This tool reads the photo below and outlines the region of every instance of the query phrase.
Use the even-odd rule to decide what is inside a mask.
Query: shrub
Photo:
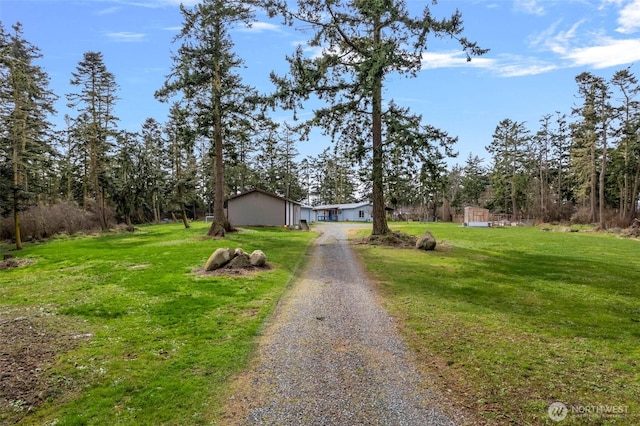
[[[583,207],[576,210],[571,217],[571,224],[588,224],[592,223],[591,217],[591,213],[590,208]]]
[[[32,207],[21,213],[21,232],[24,240],[41,240],[57,234],[66,233],[71,235],[81,232],[90,232],[100,229],[100,221],[95,208],[91,204],[86,212],[75,203],[66,201],[55,204],[43,204]],[[15,234],[13,216],[0,219],[0,238],[7,240],[15,240]],[[108,209],[107,214],[109,222],[113,223],[113,212]]]

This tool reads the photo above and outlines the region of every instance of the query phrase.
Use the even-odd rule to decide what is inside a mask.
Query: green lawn
[[[30,245],[16,255],[36,260],[32,266],[0,271],[0,312],[38,312],[40,316],[56,318],[57,327],[84,336],[73,350],[59,352],[53,365],[45,371],[43,379],[61,390],[46,395],[47,403],[30,412],[18,403],[0,409],[0,425],[20,420],[26,424],[111,424],[206,424],[216,420],[226,396],[228,383],[233,374],[244,367],[262,323],[280,297],[303,262],[314,233],[262,228],[231,234],[224,240],[206,239],[206,223],[193,223],[191,230],[172,224],[142,227],[134,233],[92,237],[59,239],[48,243]],[[191,272],[202,265],[217,247],[241,247],[246,251],[262,249],[275,269],[246,277],[198,277]]]
[[[453,224],[392,224],[392,228],[418,236],[430,229],[440,244],[434,253],[357,245],[357,250],[371,273],[379,282],[389,309],[399,320],[406,338],[419,357],[422,367],[436,378],[443,392],[454,399],[454,404],[475,413],[477,420],[490,424],[552,424],[546,409],[554,401],[564,402],[571,412],[561,424],[640,424],[640,242],[597,233],[542,232],[538,227],[466,228]],[[610,416],[594,414],[600,404],[627,411],[624,415]],[[591,416],[579,415],[571,410],[591,411]]]
[[[205,238],[206,224],[197,222],[189,231],[176,224],[143,227],[135,233],[58,240],[29,246],[17,255],[35,260],[34,265],[0,272],[0,318],[7,313],[17,316],[35,312],[60,331],[82,336],[72,350],[64,348],[41,376],[58,391],[45,394],[46,403],[32,412],[18,403],[0,409],[0,423],[49,424],[207,424],[218,420],[233,374],[243,368],[264,320],[285,290],[302,261],[314,234],[263,228],[233,234],[223,241]],[[554,424],[547,415],[548,404],[558,400],[572,409],[593,411],[604,405],[627,411],[623,416],[579,415],[571,412],[562,424],[640,424],[640,242],[603,234],[543,232],[538,228],[471,229],[449,224],[392,224],[394,228],[418,235],[430,228],[440,243],[435,253],[357,245],[357,250],[380,285],[387,304],[425,370],[432,375],[446,397],[487,424]],[[276,269],[244,278],[198,277],[193,274],[215,248],[226,246],[264,250]]]

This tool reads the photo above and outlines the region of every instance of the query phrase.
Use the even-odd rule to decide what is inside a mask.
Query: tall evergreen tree
[[[190,104],[195,115],[194,121],[198,133],[211,141],[215,170],[214,219],[208,234],[212,236],[224,236],[226,232],[233,229],[224,212],[225,191],[224,176],[224,147],[225,139],[237,134],[239,125],[247,126],[245,130],[250,131],[249,124],[254,117],[261,117],[256,112],[258,99],[255,89],[243,84],[237,70],[243,65],[243,61],[233,52],[234,45],[229,32],[234,26],[249,22],[254,18],[251,6],[246,2],[234,0],[204,0],[190,10],[181,4],[181,11],[184,21],[182,30],[176,39],[181,45],[174,59],[173,70],[165,84],[155,95],[163,101],[180,92]]]
[[[169,187],[171,191],[171,203],[180,213],[182,221],[186,229],[190,227],[186,212],[186,207],[187,199],[191,199],[192,203],[196,201],[195,192],[195,171],[193,165],[193,153],[195,142],[195,134],[188,120],[188,115],[187,110],[176,103],[172,105],[170,112],[170,118],[165,131],[168,141],[169,162],[171,173],[171,177]]]
[[[432,161],[426,162],[421,165],[419,178],[421,186],[421,192],[425,202],[430,219],[434,221],[438,221],[438,215],[437,211],[441,204],[446,190],[447,184],[446,166],[442,158],[438,162]]]
[[[108,172],[111,184],[112,198],[115,203],[118,218],[123,220],[127,226],[132,226],[132,218],[136,213],[136,209],[141,206],[144,196],[144,178],[145,180],[142,164],[143,149],[139,134],[123,131],[117,135],[118,141],[118,151],[115,155],[114,161]]]
[[[74,120],[74,125],[88,163],[85,167],[88,172],[83,189],[83,204],[86,208],[89,195],[95,197],[102,229],[107,229],[105,181],[108,157],[111,147],[110,138],[115,135],[115,125],[119,119],[114,115],[115,103],[118,99],[116,93],[119,87],[113,74],[109,72],[104,62],[103,53],[89,51],[84,54],[70,80],[70,84],[78,88],[80,92],[67,94],[68,106],[77,109],[78,115]]]
[[[550,159],[553,135],[551,115],[547,114],[540,119],[540,127],[532,139],[532,153],[534,156],[537,169],[537,174],[536,179],[531,180],[536,183],[535,189],[538,200],[536,208],[538,217],[544,221],[549,220],[550,192],[551,188],[550,175]]]
[[[282,14],[288,23],[299,22],[315,31],[308,45],[322,48],[322,54],[313,58],[306,57],[303,48],[299,47],[293,56],[288,58],[292,70],[287,78],[272,74],[272,79],[277,86],[276,96],[285,107],[296,108],[313,94],[330,106],[315,110],[314,117],[308,124],[320,126],[336,140],[348,141],[355,147],[351,150],[362,157],[370,150],[373,211],[373,234],[385,234],[389,232],[386,220],[383,173],[385,140],[390,141],[393,130],[384,124],[384,118],[390,114],[385,110],[382,93],[385,79],[394,73],[415,76],[420,69],[429,37],[450,37],[458,40],[468,59],[487,52],[460,35],[463,31],[461,15],[456,11],[449,19],[436,20],[427,6],[421,16],[411,17],[403,0],[340,0],[323,2],[298,0],[298,10],[291,10],[286,0],[264,0],[271,12]],[[395,121],[403,124],[404,142],[420,145],[430,141],[424,134],[422,127],[417,127],[413,118]],[[400,108],[395,113],[405,113]]]
[[[465,206],[481,206],[481,199],[489,183],[488,177],[485,169],[482,164],[483,160],[476,155],[469,154],[465,162],[462,172],[460,195],[460,199]]]
[[[605,80],[588,72],[583,72],[575,78],[578,88],[578,96],[582,99],[582,104],[572,110],[574,114],[579,116],[580,120],[574,124],[574,131],[573,164],[578,176],[581,176],[583,197],[587,198],[587,191],[590,208],[591,222],[599,221],[601,226],[604,227],[605,190],[605,181],[607,160],[608,138],[613,117],[610,102],[610,88]]]
[[[20,213],[29,199],[43,162],[45,153],[52,150],[47,141],[50,126],[47,120],[49,114],[54,113],[53,104],[55,97],[48,88],[49,78],[45,71],[34,62],[41,57],[39,49],[31,44],[24,38],[21,24],[17,23],[12,28],[14,32],[8,35],[0,22],[0,130],[0,184],[1,192],[8,195],[6,200],[13,215],[16,249],[22,249]]]
[[[618,127],[614,130],[619,142],[614,155],[618,160],[615,164],[617,185],[619,189],[620,210],[620,217],[625,225],[629,225],[637,213],[638,196],[640,188],[640,102],[637,97],[640,93],[640,86],[636,77],[631,73],[631,69],[627,68],[616,72],[611,80],[611,84],[615,87],[620,98]]]
[[[570,129],[568,124],[566,115],[560,112],[556,112],[551,134],[551,155],[552,161],[551,168],[551,172],[553,179],[552,187],[554,188],[555,198],[553,202],[555,209],[553,220],[561,220],[569,216],[573,208],[574,204],[573,178],[570,173],[570,165],[571,147],[572,143]]]
[[[256,175],[255,187],[259,189],[276,193],[284,197],[280,185],[283,170],[280,153],[280,149],[277,132],[273,128],[262,140],[259,144],[255,157],[254,164],[254,171]]]
[[[448,222],[453,220],[453,215],[460,215],[462,211],[462,206],[469,203],[463,202],[463,197],[461,192],[464,188],[462,182],[464,176],[462,166],[455,164],[446,174],[446,185],[444,193],[443,192],[445,205],[443,207],[443,220]],[[420,217],[421,219],[426,218],[423,211]]]
[[[311,179],[312,180],[311,189],[315,205],[322,204],[351,203],[356,201],[356,186],[354,182],[354,171],[349,160],[345,155],[332,152],[332,149],[328,147],[320,154],[311,160],[313,173]]]
[[[142,157],[143,177],[145,180],[147,190],[145,195],[146,203],[152,214],[152,220],[157,224],[161,218],[161,212],[166,203],[165,197],[167,184],[166,179],[168,169],[167,158],[168,160],[166,141],[163,136],[162,126],[154,118],[147,118],[142,126],[141,133],[144,148]]]
[[[305,157],[300,161],[299,166],[300,173],[299,174],[299,182],[302,192],[303,197],[302,199],[302,203],[311,206],[311,191],[312,163],[312,159],[309,157]]]
[[[492,183],[494,191],[499,198],[497,202],[503,206],[505,212],[512,214],[514,219],[518,216],[520,202],[522,198],[526,178],[528,145],[531,137],[530,133],[523,123],[515,122],[509,119],[505,119],[500,122],[494,131],[492,143],[485,148],[493,157]]]
[[[258,148],[253,162],[256,181],[253,186],[257,188],[273,192],[285,198],[299,201],[303,199],[305,195],[299,176],[299,166],[295,160],[299,153],[295,145],[297,140],[294,132],[288,125],[271,127],[270,132],[263,138]]]

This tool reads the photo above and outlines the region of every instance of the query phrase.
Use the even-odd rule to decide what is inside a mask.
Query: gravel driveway
[[[347,230],[360,225],[344,224],[323,224],[313,228],[323,233],[312,249],[312,258],[288,296],[283,300],[260,340],[256,359],[250,370],[239,379],[225,414],[225,424],[274,425],[451,425],[456,424],[434,406],[434,397],[424,386],[410,355],[391,318],[379,304],[374,290],[354,256],[346,240]]]

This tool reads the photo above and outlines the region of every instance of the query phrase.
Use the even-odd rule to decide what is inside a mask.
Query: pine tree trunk
[[[186,230],[190,228],[190,224],[189,224],[185,208],[183,203],[182,202],[181,211],[182,221]]]
[[[224,173],[223,150],[222,123],[222,118],[220,108],[221,79],[220,78],[220,64],[216,61],[215,66],[216,70],[213,85],[214,109],[213,113],[214,127],[213,131],[214,133],[215,166],[215,183],[214,208],[214,220],[207,234],[212,237],[224,237],[227,231],[233,230],[226,216],[224,210]]]
[[[605,211],[604,213],[605,205],[605,180],[607,160],[607,137],[606,133],[607,129],[606,122],[603,125],[603,150],[601,162],[601,168],[599,178],[599,224],[602,229],[605,229]]]
[[[597,205],[597,200],[596,196],[597,190],[597,173],[595,147],[595,141],[591,146],[591,166],[590,189],[590,208],[591,222],[594,223],[597,221],[596,217]]]
[[[97,200],[99,207],[98,206],[99,211],[100,221],[102,230],[105,231],[108,229],[108,226],[106,214],[106,203],[103,189],[100,185],[98,192],[98,200]]]
[[[154,218],[154,223],[159,223],[160,221],[160,216],[157,198],[157,192],[154,190],[152,194],[152,207]]]
[[[23,247],[21,237],[20,217],[17,194],[17,186],[15,186],[14,189],[13,212],[14,220],[14,228],[15,234],[16,250],[21,250]]]
[[[637,213],[638,196],[640,185],[640,167],[637,167],[635,176],[633,182],[631,194],[631,199],[628,217],[627,218],[627,223],[631,224]]]
[[[372,143],[373,147],[372,170],[372,201],[373,205],[372,214],[373,226],[372,231],[372,235],[384,235],[390,232],[387,222],[383,189],[383,154],[382,131],[382,70],[377,70],[373,86],[372,113]],[[374,26],[374,46],[379,46],[381,42],[381,30],[378,18]]]
[[[21,237],[20,216],[19,189],[21,181],[20,176],[20,169],[19,165],[21,161],[21,147],[26,145],[26,135],[25,131],[26,127],[26,121],[23,121],[22,132],[21,136],[14,132],[12,167],[13,167],[13,206],[14,228],[15,234],[16,250],[21,250],[23,247]]]

